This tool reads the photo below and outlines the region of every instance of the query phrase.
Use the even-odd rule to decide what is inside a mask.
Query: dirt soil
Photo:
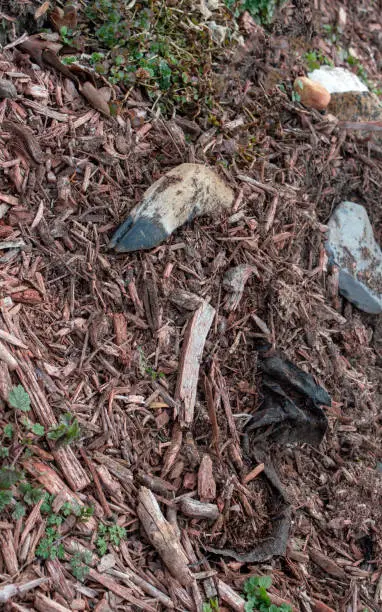
[[[37,70],[13,46],[0,53],[0,77],[12,79],[20,95],[0,102],[0,299],[0,330],[12,335],[1,340],[16,361],[0,360],[1,427],[12,424],[18,433],[8,445],[8,464],[18,464],[33,484],[54,495],[53,510],[58,514],[65,501],[93,508],[94,514],[78,521],[70,514],[57,529],[65,554],[43,560],[38,548],[50,523],[41,501],[28,505],[25,516],[12,520],[12,508],[3,510],[0,523],[0,600],[8,611],[39,610],[195,610],[217,596],[222,609],[243,610],[243,584],[250,575],[272,574],[271,599],[276,606],[288,601],[296,611],[382,610],[381,416],[382,370],[382,318],[364,315],[339,296],[337,273],[328,270],[324,246],[326,224],[333,208],[346,198],[366,206],[378,241],[382,242],[382,147],[375,138],[339,129],[335,120],[291,101],[288,86],[302,70],[305,50],[315,47],[341,66],[335,44],[327,40],[322,26],[338,24],[338,8],[346,10],[347,21],[341,34],[342,44],[355,50],[371,78],[377,78],[382,66],[380,2],[319,2],[314,6],[298,0],[286,4],[276,16],[272,35],[248,22],[245,47],[219,69],[223,78],[218,112],[219,128],[208,125],[206,117],[163,118],[139,92],[132,91],[118,118],[107,118],[91,107],[64,76],[53,70]],[[205,546],[248,552],[270,534],[279,509],[263,472],[249,480],[244,478],[256,465],[242,449],[242,431],[248,417],[261,406],[263,391],[255,347],[260,338],[268,341],[331,393],[332,406],[324,408],[330,425],[321,446],[287,445],[268,449],[293,510],[286,555],[253,565],[210,553]],[[236,194],[233,212],[219,219],[203,218],[177,231],[165,244],[147,252],[119,256],[106,248],[113,232],[151,183],[181,162],[207,163],[229,182]],[[185,333],[200,303],[194,296],[206,299],[216,312],[203,349],[193,424],[180,428],[177,388],[181,357],[190,338]],[[143,497],[156,501],[171,527],[172,538],[181,542],[194,580],[188,585],[166,564],[143,527]],[[59,449],[25,425],[8,403],[11,387],[21,384],[31,397],[30,421],[42,424],[46,431],[67,411],[76,416],[81,430],[81,440]],[[228,268],[243,264],[253,267],[236,304],[221,282]],[[208,520],[187,515],[186,502],[200,499],[206,472],[210,493],[201,500],[216,504],[219,516]],[[125,536],[107,540],[102,559],[96,530],[102,522],[125,528]],[[4,596],[8,587],[40,579],[28,592]],[[16,134],[4,122],[16,121],[33,131]],[[73,555],[86,567],[81,580],[73,569]]]

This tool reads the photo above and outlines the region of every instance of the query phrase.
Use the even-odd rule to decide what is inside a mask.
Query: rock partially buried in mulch
[[[17,92],[16,88],[12,82],[8,80],[2,79],[0,79],[0,98],[7,98],[12,99],[17,97]]]
[[[341,294],[358,308],[368,313],[377,314],[382,313],[382,252],[380,247],[375,241],[371,224],[366,211],[364,207],[356,203],[345,201],[337,207],[329,221],[326,247],[331,263],[339,266],[339,289]]]
[[[212,169],[200,164],[184,163],[166,173],[158,180],[144,193],[142,202],[132,210],[129,216],[111,239],[109,246],[119,252],[129,252],[153,248],[167,239],[174,231],[185,223],[203,215],[216,215],[231,208],[234,198],[234,192]]]
[[[360,80],[358,76],[348,70],[338,67],[322,66],[319,68],[314,70],[310,73],[308,73],[308,77],[313,81],[325,87],[327,91],[332,94],[339,93],[343,93],[351,91],[356,92],[367,92],[368,90],[367,86]]]
[[[343,68],[326,66],[322,66],[315,70],[308,75],[311,80],[323,87],[331,94],[330,102],[327,107],[327,111],[343,121],[350,121],[354,122],[367,121],[378,121],[382,120],[382,105],[376,95],[368,90],[367,86],[361,81],[357,75]]]

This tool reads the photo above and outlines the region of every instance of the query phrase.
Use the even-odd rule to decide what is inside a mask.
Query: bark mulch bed
[[[136,91],[131,93],[128,106],[118,118],[104,118],[87,104],[66,79],[53,71],[35,70],[11,47],[0,54],[0,77],[12,79],[20,95],[0,102],[0,289],[0,364],[1,428],[13,424],[13,433],[1,441],[9,456],[2,461],[24,472],[25,482],[50,494],[48,501],[27,498],[25,515],[12,519],[12,505],[3,511],[0,523],[0,599],[9,611],[202,609],[203,603],[219,597],[222,609],[244,610],[243,584],[250,575],[272,574],[271,600],[276,606],[288,601],[295,610],[380,610],[382,601],[381,546],[381,377],[381,319],[364,315],[338,297],[336,271],[328,271],[324,247],[325,225],[336,203],[348,198],[366,205],[378,240],[382,237],[381,189],[382,151],[376,140],[363,140],[338,128],[336,121],[291,102],[289,95],[269,83],[273,61],[289,83],[301,68],[301,33],[310,34],[311,11],[309,5],[282,9],[272,39],[257,29],[228,73],[220,98],[220,129],[208,126],[203,118],[163,118]],[[286,556],[250,565],[207,551],[207,547],[247,552],[271,533],[278,510],[262,467],[243,450],[243,426],[262,403],[263,391],[256,349],[259,340],[267,340],[327,389],[334,402],[325,410],[330,426],[320,447],[285,445],[269,449],[293,511]],[[203,162],[215,167],[236,191],[233,212],[218,220],[200,219],[152,251],[118,256],[106,249],[112,233],[147,187],[163,173],[181,162]],[[381,48],[366,41],[378,20],[377,8],[344,2],[348,18],[344,34],[362,54],[371,75],[376,73]],[[57,446],[34,427],[35,422],[50,430],[65,412],[77,417],[81,438],[68,446]],[[11,388],[21,384],[29,395],[32,410],[24,415],[8,403]],[[242,265],[242,285],[234,291],[223,280],[228,269]],[[335,23],[334,7],[321,5],[321,14],[328,23]],[[14,486],[15,502],[28,494]],[[19,123],[18,132],[8,122]]]

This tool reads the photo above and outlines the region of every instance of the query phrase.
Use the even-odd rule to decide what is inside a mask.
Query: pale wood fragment
[[[245,600],[228,585],[221,580],[217,579],[217,584],[219,596],[223,602],[236,612],[244,612]]]
[[[121,585],[114,580],[109,576],[105,574],[100,574],[95,570],[91,568],[88,573],[88,577],[97,582],[131,604],[147,612],[156,612],[154,607],[152,607],[142,600],[138,599],[132,595],[131,589],[125,587]]]
[[[195,518],[215,520],[218,518],[219,514],[218,508],[216,504],[207,503],[203,503],[197,500],[190,498],[185,497],[181,500],[180,504],[180,508],[183,514],[190,517]]]
[[[3,586],[0,590],[0,603],[6,603],[10,599],[17,596],[20,596],[29,591],[49,581],[49,578],[44,577],[42,578],[38,578],[22,584],[11,584]]]
[[[0,360],[4,362],[8,367],[10,370],[14,370],[17,368],[18,364],[17,360],[16,360],[7,348],[0,342]]]
[[[189,424],[193,422],[196,394],[199,376],[199,370],[206,339],[215,315],[215,310],[208,302],[204,301],[200,307],[196,310],[187,327],[183,342],[176,391],[176,399],[182,400],[181,413],[181,419],[184,423]]]
[[[35,608],[40,612],[71,612],[70,609],[64,606],[44,595],[40,593],[37,593],[35,598],[34,603]]]
[[[190,586],[193,581],[192,574],[187,564],[187,558],[174,529],[170,523],[166,520],[160,509],[159,505],[151,491],[145,487],[141,487],[138,494],[139,503],[137,510],[137,514],[152,545],[156,550],[171,573],[184,586]]]
[[[13,534],[8,530],[0,534],[0,539],[1,551],[3,558],[4,564],[6,568],[8,573],[12,576],[16,574],[19,570],[19,566],[14,545]]]
[[[204,454],[201,462],[199,467],[198,476],[198,492],[199,498],[201,502],[210,502],[216,499],[216,483],[213,474],[213,464],[211,458],[208,454]]]

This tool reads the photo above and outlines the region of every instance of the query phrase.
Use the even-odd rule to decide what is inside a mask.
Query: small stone
[[[300,96],[300,100],[303,105],[309,108],[313,108],[320,111],[325,110],[330,102],[330,93],[324,86],[306,77],[297,77],[294,83],[294,91]]]
[[[97,570],[101,573],[103,573],[112,568],[115,566],[116,562],[114,555],[110,553],[105,555],[101,558],[100,562],[97,567]]]
[[[4,79],[0,79],[0,98],[7,98],[11,99],[17,97],[17,92],[16,88],[12,82]]]
[[[375,240],[371,223],[364,207],[356,203],[345,201],[338,206],[329,220],[326,247],[330,263],[339,266],[339,292],[359,309],[372,314],[378,314],[382,312],[382,252]]]

